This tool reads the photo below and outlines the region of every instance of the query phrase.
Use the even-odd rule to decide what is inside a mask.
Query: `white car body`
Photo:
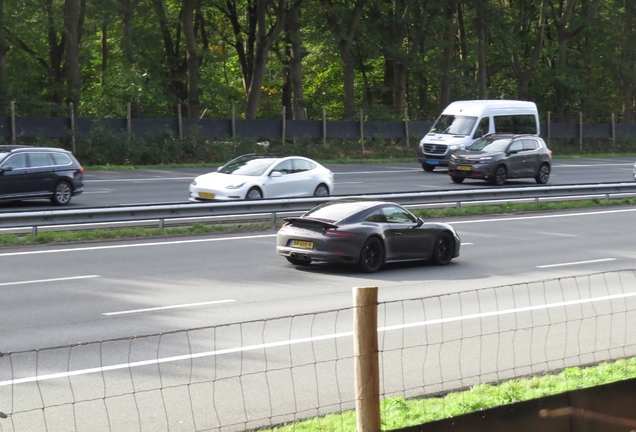
[[[633,175],[635,181],[636,179],[636,164],[635,162],[634,166]]]
[[[334,177],[332,172],[317,162],[307,158],[299,156],[280,157],[263,155],[244,155],[230,161],[216,172],[205,174],[197,177],[190,186],[190,201],[198,202],[207,201],[226,201],[250,199],[299,197],[314,196],[328,196],[333,193]]]

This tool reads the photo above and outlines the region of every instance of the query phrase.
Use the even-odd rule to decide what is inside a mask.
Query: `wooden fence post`
[[[381,428],[379,382],[378,338],[377,333],[377,303],[378,287],[359,287],[353,289],[354,299],[354,369],[356,398],[357,432],[379,432]]]
[[[235,109],[235,105],[236,104],[232,103],[231,110],[231,130],[232,138],[233,140],[236,136],[236,128]]]
[[[184,138],[183,137],[183,130],[182,113],[181,106],[180,102],[177,106],[178,124],[178,134],[180,139]]]
[[[129,137],[132,133],[131,116],[131,104],[130,101],[127,105],[127,130]]]
[[[284,144],[286,140],[286,106],[283,106],[282,109],[282,144]]]
[[[611,133],[613,146],[615,149],[616,145],[616,122],[615,113],[612,113],[611,116]]]
[[[551,128],[551,113],[549,110],[547,113],[547,142],[548,146],[550,146]]]
[[[322,109],[322,129],[323,145],[326,145],[327,133],[326,113],[326,110],[324,106]]]
[[[406,140],[406,146],[409,147],[410,147],[409,140],[409,127],[408,110],[406,107],[404,110],[404,124]]]
[[[364,127],[363,112],[364,111],[360,110],[359,129],[361,141],[362,151],[363,155],[365,154],[364,135]]]
[[[11,101],[11,132],[12,144],[16,144],[16,132],[15,111],[15,101]]]
[[[69,109],[71,128],[71,132],[72,150],[73,154],[76,154],[76,147],[75,126],[75,122],[74,109],[73,102],[69,102]]]
[[[582,112],[579,112],[579,143],[580,151],[582,154],[583,146],[583,127]]]

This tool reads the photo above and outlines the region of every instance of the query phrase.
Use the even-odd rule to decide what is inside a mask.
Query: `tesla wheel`
[[[317,186],[314,192],[314,196],[319,197],[324,197],[329,196],[329,190],[327,186],[323,184],[321,184]]]
[[[247,201],[248,200],[259,200],[263,198],[262,192],[259,188],[253,187],[248,192],[246,196]]]
[[[464,179],[463,177],[452,176],[451,178],[453,182],[459,184],[463,183]]]
[[[302,260],[290,257],[285,257],[288,261],[290,263],[294,265],[301,266],[309,266],[311,262],[311,260]]]
[[[435,166],[431,164],[423,163],[422,164],[421,163],[422,167],[426,172],[432,172],[435,168]]]
[[[55,187],[54,193],[51,198],[51,201],[54,205],[63,206],[67,205],[71,200],[72,194],[72,188],[70,184],[66,181],[60,181]]]
[[[506,183],[507,177],[507,170],[505,166],[503,165],[499,165],[496,169],[493,176],[492,176],[490,180],[492,184],[498,186],[502,186]]]
[[[438,237],[435,242],[433,254],[433,260],[434,264],[439,265],[445,265],[449,263],[452,259],[454,254],[454,242],[453,238],[451,234],[447,232],[442,232]]]
[[[370,273],[378,271],[384,263],[384,247],[382,242],[376,237],[370,237],[364,244],[361,251],[359,262],[359,266],[361,270],[367,273]]]
[[[545,164],[542,164],[537,175],[535,179],[538,184],[544,184],[548,182],[550,175],[550,167],[548,164],[544,163]]]

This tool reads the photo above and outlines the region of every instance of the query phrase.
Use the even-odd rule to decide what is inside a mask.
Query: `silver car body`
[[[334,177],[332,172],[317,162],[307,158],[299,156],[278,157],[274,156],[249,154],[238,157],[219,168],[217,172],[210,173],[199,176],[191,183],[189,190],[189,201],[227,201],[249,199],[317,196],[327,196],[333,194],[334,182]]]

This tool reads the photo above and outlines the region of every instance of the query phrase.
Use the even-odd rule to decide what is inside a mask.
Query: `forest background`
[[[554,122],[577,122],[582,112],[584,122],[608,122],[615,113],[617,122],[633,123],[636,92],[636,2],[630,0],[103,0],[0,0],[0,115],[8,115],[12,100],[18,117],[66,117],[71,102],[77,117],[124,118],[130,103],[133,117],[174,117],[178,105],[186,118],[229,118],[234,107],[244,119],[280,119],[283,106],[287,119],[321,119],[323,111],[330,120],[353,120],[363,111],[366,120],[434,120],[452,100],[498,98],[536,101],[544,122],[547,111]]]

